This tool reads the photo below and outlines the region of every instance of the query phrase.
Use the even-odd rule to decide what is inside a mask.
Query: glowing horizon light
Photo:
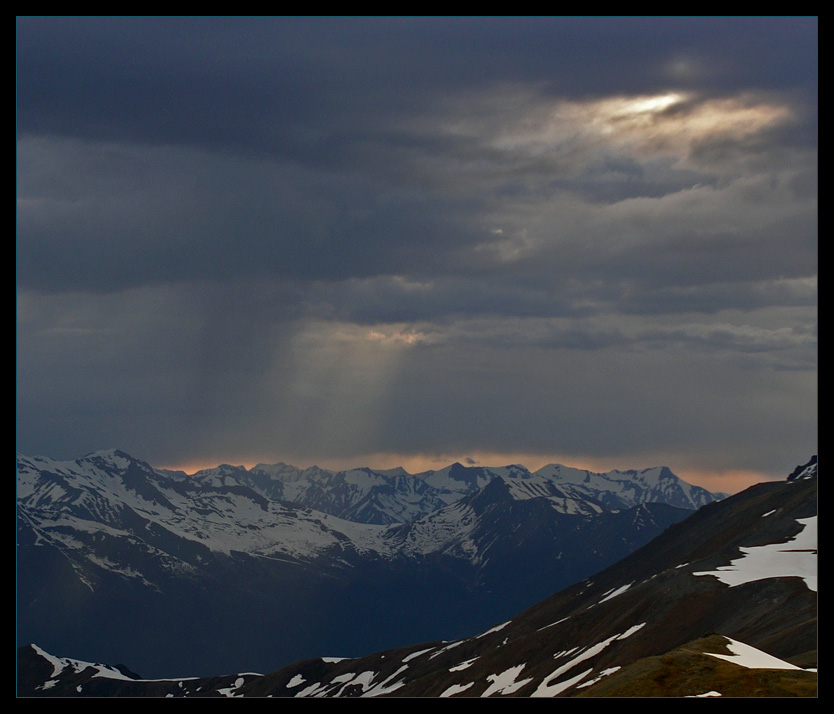
[[[456,462],[464,465],[496,468],[512,465],[521,465],[532,473],[550,464],[560,464],[595,473],[603,473],[628,466],[616,458],[592,458],[580,455],[557,453],[499,452],[474,450],[466,452],[413,452],[367,451],[361,454],[330,456],[312,456],[308,453],[278,453],[262,451],[256,454],[229,454],[185,462],[167,463],[156,467],[193,474],[200,470],[214,468],[223,463],[238,465],[250,469],[259,464],[285,463],[300,468],[318,467],[329,470],[340,471],[366,467],[383,470],[402,468],[411,475],[443,469]],[[690,485],[701,487],[713,492],[736,493],[754,484],[772,480],[772,475],[763,472],[743,471],[721,471],[711,472],[700,469],[689,469],[685,466],[677,466],[672,469],[677,476]],[[674,461],[667,455],[648,455],[640,459],[645,463],[665,463]]]

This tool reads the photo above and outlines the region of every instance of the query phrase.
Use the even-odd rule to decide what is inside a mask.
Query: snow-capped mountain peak
[[[399,625],[445,612],[452,602],[445,588],[458,574],[461,556],[480,566],[468,573],[457,620],[477,608],[485,591],[506,602],[514,584],[528,594],[546,575],[547,565],[572,558],[559,536],[574,529],[585,553],[618,539],[624,531],[605,530],[615,523],[645,528],[674,507],[647,501],[629,510],[588,519],[554,512],[549,500],[556,483],[499,476],[474,493],[411,524],[382,528],[387,540],[404,544],[395,568],[416,567],[416,576],[390,596],[391,582],[379,582],[377,565],[365,571],[354,592],[345,581],[337,582],[336,609],[321,613],[322,604],[332,599],[304,594],[290,604],[296,588],[255,589],[245,575],[262,562],[244,558],[241,569],[212,583],[210,600],[187,589],[184,620],[200,622],[206,606],[220,596],[220,618],[207,618],[195,634],[201,651],[229,651],[243,631],[246,645],[224,668],[200,666],[202,672],[246,672],[199,678],[143,679],[126,668],[92,664],[103,659],[83,650],[102,625],[98,617],[76,645],[18,648],[18,694],[25,696],[183,696],[371,697],[531,696],[808,697],[816,696],[817,600],[816,587],[817,483],[806,463],[786,482],[763,482],[668,527],[640,549],[555,593],[551,590],[524,608],[513,598],[512,610],[450,637],[392,637],[385,645],[348,657],[322,657],[351,630],[396,629]],[[270,659],[286,636],[288,625],[300,623],[300,641],[310,641],[317,621],[333,619],[336,629],[326,643],[285,661],[293,663],[262,676],[241,665],[254,640],[263,640]],[[175,648],[183,638],[169,631],[170,610],[180,611],[175,594],[165,597],[165,629],[153,633],[149,663]],[[436,548],[406,557],[429,530],[437,537]],[[157,676],[170,676],[195,649],[187,646]],[[142,635],[159,609],[144,606]],[[105,647],[135,639],[114,637],[105,630]],[[108,660],[134,663],[142,652],[134,648],[128,657]],[[214,634],[229,619],[231,632],[217,640]],[[81,659],[52,656],[57,652],[77,652]],[[275,614],[290,609],[290,618],[276,621]],[[57,625],[65,627],[64,602]],[[227,584],[244,586],[225,595]],[[134,621],[119,611],[118,623]],[[39,544],[33,554],[48,550]],[[18,594],[29,592],[32,580]]]
[[[608,508],[629,508],[645,502],[660,502],[682,508],[696,509],[721,497],[702,488],[687,483],[676,476],[668,467],[662,466],[639,470],[630,470],[624,471],[614,470],[604,473],[596,473],[555,464],[550,464],[537,471],[535,475],[550,479],[560,485],[573,487],[577,493],[584,493],[589,497],[598,499]]]
[[[45,592],[60,594],[70,584],[106,612],[120,612],[126,602],[151,611],[147,598],[167,593],[185,613],[209,600],[233,604],[242,594],[259,602],[237,616],[250,621],[256,612],[295,628],[298,608],[331,607],[355,598],[352,607],[396,610],[406,601],[428,607],[436,600],[446,603],[431,613],[430,622],[475,626],[528,605],[544,595],[599,570],[645,542],[690,512],[665,505],[633,518],[618,498],[615,509],[604,503],[606,492],[530,473],[522,467],[486,468],[458,464],[423,474],[358,468],[337,472],[319,468],[299,469],[283,464],[252,469],[226,464],[190,475],[156,469],[115,449],[71,461],[18,456],[18,550],[27,554],[17,573],[26,593],[42,593],[23,608],[35,629],[63,610]],[[286,592],[293,599],[285,617],[271,606],[271,593]],[[130,617],[117,615],[113,627],[130,629]],[[356,640],[367,637],[361,628],[351,636]],[[379,637],[392,634],[386,625]]]

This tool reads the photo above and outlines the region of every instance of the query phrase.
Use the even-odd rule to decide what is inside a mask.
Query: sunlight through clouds
[[[545,99],[539,98],[530,114],[517,118],[488,142],[496,148],[505,151],[541,155],[548,152],[569,150],[586,152],[596,150],[634,151],[640,154],[671,154],[685,159],[695,142],[722,137],[738,140],[791,119],[792,113],[788,107],[766,98],[743,96],[724,99],[701,99],[685,92],[671,92],[650,96],[619,96],[587,101],[556,101],[548,109]]]
[[[20,451],[69,458],[112,445],[153,461],[339,459],[361,464],[360,454],[543,453],[619,456],[635,465],[650,463],[659,446],[689,467],[780,471],[815,448],[818,239],[818,25],[816,18],[236,18],[16,18],[17,137],[17,432]]]
[[[369,328],[346,323],[311,321],[302,328],[292,341],[289,370],[275,374],[272,387],[284,404],[279,422],[292,425],[308,449],[314,450],[317,443],[332,443],[335,438],[347,449],[368,449],[376,438],[389,387],[398,374],[402,351],[427,341],[428,337],[413,329],[388,325]]]

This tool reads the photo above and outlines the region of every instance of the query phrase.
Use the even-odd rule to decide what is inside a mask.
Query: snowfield
[[[728,648],[733,653],[729,655],[710,653],[706,653],[710,656],[728,661],[741,666],[752,669],[782,669],[799,670],[800,668],[744,643],[726,637],[728,641]]]
[[[732,587],[758,580],[777,577],[801,577],[810,590],[817,592],[817,516],[797,521],[804,526],[801,532],[787,542],[754,547],[741,548],[742,556],[732,561],[729,565],[720,567],[715,570],[693,573],[697,576],[713,576]]]

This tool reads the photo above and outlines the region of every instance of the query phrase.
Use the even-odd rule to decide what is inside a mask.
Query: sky
[[[438,468],[451,463],[540,467],[551,462],[598,470],[669,466],[679,477],[714,490],[734,491],[752,482],[783,477],[817,451],[817,304],[818,22],[816,18],[390,18],[85,18],[16,18],[16,438],[18,452],[71,460],[98,449],[119,448],[158,467],[197,468],[221,463]]]

